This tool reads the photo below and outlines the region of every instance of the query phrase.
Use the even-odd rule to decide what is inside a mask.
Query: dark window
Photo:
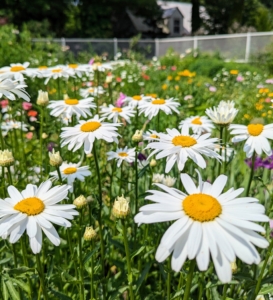
[[[180,33],[180,20],[178,19],[174,19],[174,23],[172,24],[174,24],[173,31],[175,33]]]

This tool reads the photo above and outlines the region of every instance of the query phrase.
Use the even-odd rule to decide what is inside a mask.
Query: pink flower
[[[91,65],[94,63],[94,59],[93,58],[89,60],[88,64]]]
[[[7,99],[0,101],[1,107],[3,108],[7,107],[9,103]]]
[[[271,84],[273,84],[273,78],[269,79],[268,79],[264,82]]]
[[[193,98],[192,95],[186,95],[184,98],[185,101],[191,100]]]
[[[265,100],[266,103],[270,103],[271,102],[271,98],[267,97]]]
[[[171,69],[173,71],[174,71],[178,68],[176,66],[172,66]]]
[[[122,93],[120,93],[120,95],[115,104],[116,107],[122,107],[123,103],[124,105],[124,100],[126,97],[126,95]]]
[[[29,132],[25,135],[27,139],[31,140],[33,137],[33,132]]]
[[[28,110],[32,108],[32,104],[27,102],[23,102],[22,105],[22,106],[24,110]]]
[[[213,86],[210,86],[209,89],[209,91],[214,92],[218,91],[217,90],[217,88]]]
[[[238,75],[236,79],[237,82],[241,82],[244,81],[244,77],[240,75]]]

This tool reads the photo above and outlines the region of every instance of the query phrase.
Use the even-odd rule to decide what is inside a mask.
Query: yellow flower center
[[[122,108],[116,107],[115,106],[112,110],[112,112],[116,112],[121,113],[122,112]]]
[[[23,213],[25,213],[29,216],[37,215],[41,213],[45,208],[44,202],[39,199],[40,198],[33,197],[29,197],[31,198],[27,198],[17,203],[14,207],[14,209],[19,211]]]
[[[157,96],[157,94],[153,93],[149,93],[151,94],[147,94],[145,95],[153,98],[156,98]]]
[[[67,99],[63,101],[66,103],[64,104],[71,105],[76,105],[80,102],[76,99]]]
[[[89,88],[88,91],[89,93],[93,93],[94,92],[94,88]]]
[[[15,66],[11,67],[10,71],[13,72],[17,72],[21,71],[26,70],[23,66]]]
[[[139,95],[136,95],[132,97],[134,100],[139,101],[143,98]]]
[[[196,221],[203,222],[205,222],[212,221],[222,213],[222,207],[220,203],[219,203],[217,199],[209,195],[200,193],[201,194],[193,194],[186,197],[182,203],[182,206],[185,213],[191,218]]]
[[[60,68],[55,68],[57,69],[53,69],[52,72],[54,73],[58,73],[62,71],[62,69]]]
[[[89,121],[91,122],[87,122],[80,127],[80,130],[84,132],[93,132],[99,128],[101,127],[101,123],[96,121]]]
[[[197,141],[193,138],[189,136],[188,136],[178,135],[180,136],[175,136],[172,140],[172,142],[175,146],[190,147],[198,143],[197,142]]]
[[[63,172],[64,174],[69,175],[77,172],[77,168],[73,167],[69,167],[63,170]]]
[[[250,124],[247,126],[248,132],[249,134],[253,136],[257,136],[261,134],[263,130],[264,126],[261,124]]]
[[[125,152],[119,152],[118,155],[122,157],[127,157],[129,155]]]
[[[163,99],[156,99],[158,100],[154,100],[153,99],[152,104],[156,105],[160,105],[165,104],[166,101]]]
[[[151,138],[158,138],[160,137],[155,134],[151,134],[150,137]]]
[[[200,125],[202,125],[202,121],[201,121],[200,117],[198,117],[194,119],[190,122],[193,124]]]
[[[75,69],[79,66],[76,64],[69,64],[68,66],[73,69]]]
[[[40,70],[44,70],[48,68],[47,66],[39,66],[38,69]]]

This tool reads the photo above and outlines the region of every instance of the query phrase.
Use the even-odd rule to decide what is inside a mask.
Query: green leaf
[[[148,163],[146,166],[142,168],[138,174],[138,179],[144,176],[144,175],[149,168],[150,167]]]
[[[131,259],[140,254],[145,248],[145,246],[140,247],[139,249],[132,253],[131,258]]]
[[[99,245],[97,245],[91,252],[87,254],[83,260],[83,264],[86,264],[92,257],[97,251],[99,249]]]
[[[10,277],[9,279],[13,282],[15,283],[22,289],[28,293],[30,292],[30,290],[29,286],[26,282],[19,280],[18,280],[14,278]]]
[[[15,288],[11,280],[7,280],[9,281],[6,281],[6,285],[8,289],[9,293],[11,296],[12,300],[20,300],[20,296],[18,292]]]
[[[73,299],[68,296],[60,292],[55,290],[55,289],[50,288],[50,290],[57,299],[62,300],[71,300]]]
[[[34,273],[35,271],[35,269],[33,268],[24,267],[21,267],[17,268],[8,270],[8,273],[14,275],[21,275],[27,273]]]
[[[221,298],[218,292],[216,287],[215,287],[211,289],[212,300],[221,300]]]
[[[7,300],[9,299],[9,295],[7,287],[5,283],[5,281],[3,277],[2,279],[2,283],[1,281],[2,285],[2,292],[3,300]]]
[[[273,284],[272,284],[262,287],[259,293],[260,294],[264,294],[273,293]]]
[[[7,258],[0,260],[0,264],[5,264],[11,260],[11,256],[10,258]]]
[[[137,293],[142,284],[152,265],[153,263],[154,262],[150,262],[148,263],[147,263],[145,267],[141,273],[138,280],[136,284],[137,287],[136,290]]]

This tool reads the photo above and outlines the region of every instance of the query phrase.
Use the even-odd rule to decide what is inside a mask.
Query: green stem
[[[27,256],[26,245],[26,237],[22,236],[21,240],[20,238],[22,252],[23,256],[23,261],[25,266],[28,267],[29,267]],[[27,276],[26,274],[27,278],[27,279],[29,287],[29,299],[33,299],[32,296],[32,285],[31,281],[28,274]]]
[[[250,189],[251,184],[253,177],[254,173],[255,159],[255,151],[252,157],[252,160],[251,171],[247,187],[245,196],[248,197]]]
[[[204,272],[201,272],[201,280],[200,282],[200,278],[198,282],[199,286],[199,289],[198,300],[202,300],[203,291],[204,279]]]
[[[168,267],[167,282],[167,300],[170,300],[171,298],[171,258],[169,258],[168,263]]]
[[[43,127],[44,113],[44,109],[45,108],[41,107],[40,114],[40,159],[41,163],[40,168],[41,181],[43,177],[43,170],[42,172],[43,162],[43,140],[42,136],[43,132]]]
[[[0,138],[1,148],[3,151],[5,146],[4,141],[2,130],[2,126],[1,128],[2,122],[2,116],[0,113]]]
[[[254,300],[257,296],[261,288],[261,284],[263,277],[264,272],[267,265],[269,259],[271,255],[271,253],[273,246],[273,239],[271,239],[271,242],[268,249],[267,248],[267,253],[261,270],[259,275],[255,290],[255,292],[252,298],[252,300]]]
[[[228,133],[227,126],[225,126],[224,131],[225,131],[224,136],[224,152],[225,150],[224,155],[224,168],[223,172],[224,174],[226,173],[227,159],[227,139]]]
[[[103,279],[105,277],[104,264],[104,259],[105,261],[104,254],[105,253],[104,246],[103,236],[102,223],[102,191],[101,180],[100,171],[97,154],[96,149],[96,145],[94,142],[93,148],[93,152],[96,169],[97,174],[98,178],[99,197],[99,205],[100,207],[98,215],[99,231],[100,238],[101,242],[100,241],[101,261],[101,266],[102,270],[101,270]],[[102,284],[103,290],[103,299],[106,299],[105,294],[105,288],[104,284]]]
[[[138,211],[138,160],[137,162],[138,158],[138,147],[136,147],[135,156],[135,215]]]
[[[40,255],[38,254],[36,254],[36,260],[38,272],[39,274],[40,284],[43,294],[45,300],[49,299],[48,298],[48,297],[45,284],[44,274],[44,270],[41,263],[40,259]]]
[[[61,94],[60,83],[60,77],[57,78],[58,90],[58,95],[59,99],[57,100],[62,100]]]
[[[80,227],[78,235],[79,253],[79,266],[80,272],[79,270],[80,288],[80,299],[83,300],[84,300],[85,296],[84,295],[84,281],[83,268],[82,247],[82,233],[81,229],[82,223],[82,212],[80,212],[80,214],[79,227]]]
[[[60,171],[59,166],[56,166],[57,173],[59,178],[60,183],[62,184],[63,182],[62,181],[62,177]]]
[[[14,262],[15,268],[18,268],[18,264],[17,255],[15,244],[10,244],[12,245],[12,249]]]
[[[220,138],[220,143],[222,142],[223,136],[223,128],[224,127],[220,126],[220,136],[219,140]],[[218,170],[217,174],[219,175],[217,175],[218,177],[221,173],[221,161],[219,161],[218,164]],[[222,147],[220,144],[220,156],[222,156]]]
[[[133,275],[131,269],[131,264],[130,253],[127,236],[128,232],[127,231],[126,220],[120,220],[122,221],[124,246],[125,248],[126,257],[128,274],[128,282],[129,286],[130,300],[134,300],[133,285],[132,286],[133,279]]]
[[[94,255],[92,255],[91,260],[91,273],[90,280],[91,278],[90,286],[91,300],[95,299],[94,298],[94,294],[93,279],[94,262]],[[92,239],[91,244],[91,249],[93,252],[94,247],[94,243]]]
[[[195,260],[191,260],[190,262],[189,271],[187,276],[185,292],[184,295],[183,300],[188,300],[190,296],[191,282],[192,284],[193,275],[195,267]]]
[[[160,132],[160,109],[157,116],[157,132]]]
[[[13,184],[11,173],[10,166],[7,167],[8,173],[8,180],[10,185],[14,185]]]
[[[223,295],[222,300],[225,300],[226,298],[227,290],[228,286],[229,285],[225,284],[223,290]]]

